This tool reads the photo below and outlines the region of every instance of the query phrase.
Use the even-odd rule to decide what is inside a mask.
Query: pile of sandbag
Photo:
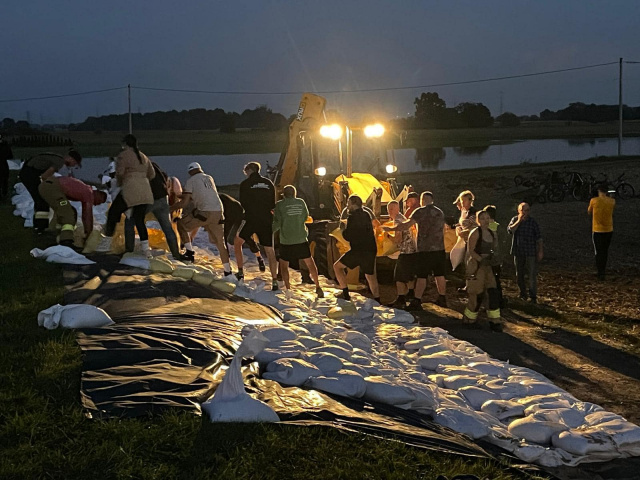
[[[46,328],[50,330],[60,327],[70,329],[83,328],[102,327],[114,324],[109,315],[103,310],[97,307],[85,304],[73,304],[62,306],[59,303],[40,312],[37,317],[38,325]]]

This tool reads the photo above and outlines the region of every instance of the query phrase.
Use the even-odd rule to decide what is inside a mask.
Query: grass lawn
[[[385,441],[358,434],[347,434],[331,428],[249,424],[236,425],[214,424],[191,414],[177,412],[146,418],[103,421],[87,419],[79,403],[81,353],[72,331],[50,331],[37,327],[37,312],[63,300],[61,267],[29,257],[30,248],[46,246],[12,214],[12,207],[5,201],[0,206],[0,219],[5,227],[0,230],[0,243],[4,248],[0,261],[0,385],[0,479],[58,478],[63,479],[106,478],[187,479],[210,478],[226,479],[315,478],[374,479],[435,478],[439,473],[451,477],[462,472],[493,479],[534,478],[522,473],[514,472],[494,461],[472,459],[420,450],[392,441]]]

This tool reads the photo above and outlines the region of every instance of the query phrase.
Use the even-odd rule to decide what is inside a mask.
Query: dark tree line
[[[604,105],[588,104],[576,102],[561,110],[553,111],[546,109],[540,113],[539,120],[582,121],[596,123],[617,121],[619,117],[619,109],[618,105]],[[623,120],[636,120],[640,119],[640,107],[633,107],[623,106]]]
[[[226,112],[222,109],[207,110],[203,109],[160,111],[142,114],[132,114],[132,121],[136,129],[143,130],[215,130],[219,129],[223,132],[233,132],[238,128],[247,128],[274,131],[286,128],[288,124],[286,118],[282,115],[274,112],[266,106],[260,106],[254,109],[248,109],[239,114],[235,112]],[[128,115],[124,114],[95,117],[88,117],[84,122],[69,126],[70,130],[81,131],[122,131],[128,129]]]
[[[481,103],[464,102],[452,108],[448,108],[445,101],[435,92],[426,92],[414,100],[415,109],[415,115],[413,119],[413,128],[438,128],[443,129],[464,128],[487,127],[493,125],[494,120],[488,108]]]

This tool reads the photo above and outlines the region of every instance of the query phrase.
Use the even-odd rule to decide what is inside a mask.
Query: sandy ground
[[[610,251],[606,282],[596,282],[594,255],[590,237],[591,225],[586,203],[567,198],[561,203],[534,204],[531,215],[540,223],[545,243],[545,257],[540,266],[538,306],[530,305],[518,299],[511,259],[506,255],[503,271],[504,289],[511,306],[502,312],[507,324],[504,333],[491,333],[486,325],[471,327],[454,320],[436,307],[428,305],[418,317],[422,324],[443,327],[456,337],[470,341],[497,358],[535,369],[582,400],[594,402],[636,423],[640,422],[640,359],[637,355],[640,326],[640,198],[618,202],[614,218],[614,235]],[[412,183],[417,191],[432,190],[436,203],[448,216],[458,213],[451,203],[459,192],[468,188],[475,193],[478,208],[491,204],[497,205],[503,251],[507,253],[510,240],[506,227],[520,200],[507,195],[515,174],[529,176],[570,169],[597,174],[605,171],[612,179],[624,171],[628,180],[640,191],[640,159],[619,161],[573,163],[569,166],[521,167],[423,174],[401,179],[403,183]],[[454,275],[449,278],[447,289],[450,307],[457,312],[463,311],[466,298],[455,291],[463,282]],[[395,288],[386,285],[383,289],[382,302],[391,302],[395,297]],[[431,283],[422,301],[428,302],[436,297],[435,286]],[[616,324],[615,335],[607,326]]]

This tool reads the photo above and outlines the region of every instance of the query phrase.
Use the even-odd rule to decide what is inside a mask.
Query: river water
[[[565,160],[573,161],[582,160],[596,156],[609,156],[617,154],[617,139],[604,139],[576,140],[557,139],[517,141],[505,144],[496,144],[474,147],[459,147],[404,149],[398,149],[394,152],[399,172],[414,172],[444,170],[455,170],[480,167],[515,165],[526,163],[540,163]],[[259,161],[265,169],[267,161],[271,166],[277,165],[280,153],[265,154],[214,155],[204,156],[187,155],[179,156],[158,156],[152,157],[169,175],[178,177],[183,182],[187,177],[186,167],[191,162],[199,162],[205,172],[213,176],[217,184],[222,185],[236,184],[244,180],[243,167],[249,161]],[[96,181],[101,172],[107,168],[109,162],[108,158],[85,158],[82,169],[75,169],[74,175],[82,179]],[[623,155],[640,154],[640,138],[626,138],[623,143]],[[353,169],[357,171],[358,162],[371,165],[371,160],[355,158]],[[368,166],[365,170],[375,174],[384,172]],[[382,170],[385,165],[378,165]]]

